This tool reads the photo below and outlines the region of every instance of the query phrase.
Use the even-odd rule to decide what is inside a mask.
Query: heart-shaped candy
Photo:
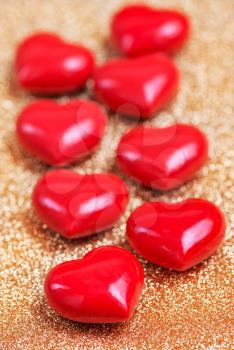
[[[119,165],[124,172],[143,184],[152,188],[164,191],[177,187],[194,177],[196,172],[204,165],[208,157],[208,144],[205,135],[197,128],[191,125],[176,124],[172,126],[164,128],[156,128],[140,126],[133,129],[122,137],[118,146],[117,153],[117,158]]]
[[[107,122],[106,116],[98,106],[93,102],[82,100],[75,100],[66,104],[60,104],[56,102],[47,100],[42,100],[29,105],[23,110],[18,118],[17,125],[17,134],[21,143],[28,152],[50,165],[64,165],[79,160],[91,153],[101,140],[104,133]]]
[[[155,9],[142,5],[130,5],[121,10],[114,16],[111,29],[112,33],[112,38],[117,47],[125,54],[129,56],[133,56],[160,51],[171,53],[178,51],[184,44],[188,37],[189,33],[189,22],[186,16],[179,12],[172,10]]]
[[[17,51],[15,62],[16,75],[19,83],[23,88],[33,93],[46,94],[54,94],[68,92],[78,89],[83,86],[88,78],[92,73],[94,62],[93,56],[89,50],[81,46],[65,42],[57,35],[50,33],[43,32],[41,33],[37,33],[25,39],[20,45]]]
[[[83,259],[70,261],[55,266],[48,274],[45,281],[45,295],[50,306],[60,315],[71,320],[88,323],[111,323],[127,321],[131,317],[140,297],[142,289],[144,277],[143,270],[139,262],[136,257],[126,250],[118,247],[110,246],[105,246],[94,249],[85,255]]]
[[[39,218],[53,230],[59,233],[66,238],[77,238],[87,236],[104,230],[111,227],[120,217],[124,212],[128,202],[128,190],[124,182],[116,176],[111,174],[103,174],[81,175],[69,170],[62,169],[50,171],[41,178],[35,188],[33,195],[33,204]]]
[[[198,199],[189,199],[179,203],[147,202],[133,211],[128,220],[127,225],[127,233],[129,242],[136,251],[150,261],[164,267],[181,271],[188,269],[210,256],[217,248],[223,239],[225,230],[225,221],[222,212],[213,204],[206,200]]]
[[[138,58],[130,59],[118,59],[110,61],[99,67],[94,70],[94,89],[97,96],[100,100],[108,105],[112,110],[117,111],[122,114],[139,118],[148,118],[168,104],[177,93],[179,81],[179,73],[172,60],[164,54],[154,54]]]

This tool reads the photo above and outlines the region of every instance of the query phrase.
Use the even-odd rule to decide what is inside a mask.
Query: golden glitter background
[[[36,30],[52,30],[73,41],[83,43],[95,52],[98,62],[102,62],[114,54],[107,41],[110,17],[119,7],[132,1],[110,0],[0,0],[0,193],[0,271],[1,275],[0,302],[0,349],[12,350],[16,349],[97,350],[120,350],[150,349],[159,350],[230,349],[234,346],[232,329],[234,309],[232,304],[233,250],[231,231],[234,222],[233,205],[234,191],[233,184],[234,173],[232,161],[234,157],[234,142],[233,138],[234,120],[232,112],[233,102],[233,39],[234,29],[233,20],[234,0],[174,0],[146,1],[153,5],[182,9],[190,16],[193,32],[188,44],[175,59],[182,73],[181,89],[176,100],[155,119],[146,123],[157,126],[169,125],[176,121],[196,124],[207,134],[210,142],[210,161],[195,180],[167,194],[151,191],[136,185],[117,170],[114,163],[114,152],[121,134],[134,126],[134,122],[124,120],[116,115],[110,115],[108,131],[100,147],[92,157],[74,167],[82,173],[101,172],[115,172],[125,179],[130,189],[131,201],[125,216],[113,229],[90,238],[69,242],[47,229],[35,216],[31,208],[31,192],[39,176],[47,171],[46,167],[23,152],[16,141],[14,131],[16,117],[22,107],[35,98],[20,90],[13,81],[12,64],[17,43],[27,35]],[[46,304],[43,295],[43,281],[46,273],[52,266],[69,259],[80,258],[93,247],[108,244],[116,244],[130,249],[125,238],[125,222],[130,212],[145,200],[161,200],[176,201],[193,196],[206,198],[222,208],[227,219],[226,241],[214,256],[193,269],[183,273],[171,272],[141,260],[146,274],[144,291],[139,305],[132,319],[125,324],[113,325],[85,325],[67,321],[55,315]],[[80,94],[61,98],[68,99],[80,96],[87,97],[91,94],[88,89]]]

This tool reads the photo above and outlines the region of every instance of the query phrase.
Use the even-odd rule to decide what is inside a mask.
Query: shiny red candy
[[[101,140],[103,136],[106,127],[107,121],[106,115],[102,111],[95,103],[83,100],[75,100],[66,104],[60,104],[53,101],[46,100],[42,100],[28,105],[22,112],[18,118],[17,125],[17,134],[20,141],[24,148],[33,155],[50,165],[64,165],[81,159],[91,153]]]
[[[50,171],[40,179],[34,190],[33,197],[33,204],[39,218],[53,230],[59,233],[66,238],[77,238],[87,236],[104,230],[111,227],[120,217],[124,212],[128,202],[128,190],[124,182],[116,176],[111,174],[103,174],[81,175],[69,170],[61,170]]]
[[[140,126],[133,129],[124,135],[120,141],[117,151],[117,157],[118,163],[124,172],[146,186],[163,191],[175,188],[194,177],[196,172],[206,163],[208,156],[208,143],[204,134],[198,129],[192,125],[176,124],[172,126],[164,128],[156,128]]]
[[[89,50],[81,46],[65,42],[58,36],[54,34],[41,32],[43,33],[37,33],[29,37],[21,43],[17,51],[15,64],[17,79],[20,85],[25,89],[33,93],[46,94],[54,94],[68,92],[81,88],[92,73],[94,62],[93,56]]]
[[[112,38],[117,47],[126,55],[133,56],[150,53],[157,51],[173,53],[182,48],[188,37],[189,33],[189,22],[186,16],[173,10],[161,10],[155,9],[142,5],[130,5],[119,11],[114,17],[112,23]]]
[[[200,199],[189,199],[179,203],[148,202],[133,211],[128,220],[127,227],[127,231],[129,242],[136,251],[150,261],[164,267],[181,271],[186,270],[199,263],[213,254],[223,239],[225,230],[225,224],[224,217],[220,210],[214,205],[208,201]]]
[[[95,93],[100,100],[109,106],[112,110],[117,111],[122,114],[139,118],[149,118],[155,113],[161,110],[165,105],[169,103],[176,94],[178,89],[179,79],[179,73],[172,60],[164,54],[154,54],[138,58],[130,59],[118,59],[110,61],[94,70]]]
[[[118,247],[110,246],[106,246],[94,249],[85,255],[83,259],[70,261],[61,264],[54,267],[48,274],[45,281],[45,294],[48,302],[55,312],[64,317],[75,321],[89,323],[111,323],[127,321],[131,317],[140,297],[142,289],[144,277],[143,270],[136,257],[126,250]]]

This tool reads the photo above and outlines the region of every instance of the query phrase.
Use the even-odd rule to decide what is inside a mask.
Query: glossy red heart
[[[45,281],[45,295],[50,306],[60,315],[71,320],[88,323],[110,323],[127,321],[131,316],[139,300],[142,289],[144,277],[143,270],[139,262],[136,257],[126,250],[118,247],[110,246],[105,246],[94,249],[85,255],[83,259],[70,261],[55,266],[48,274]]]
[[[117,47],[125,54],[129,56],[133,56],[150,53],[157,51],[161,51],[171,53],[175,52],[182,48],[189,35],[189,22],[186,16],[179,12],[172,10],[156,9],[142,5],[131,5],[123,8],[123,9],[116,13],[113,19],[111,28],[112,34],[112,38]]]
[[[35,188],[33,195],[33,204],[38,217],[53,230],[59,233],[66,238],[77,238],[97,233],[111,227],[120,217],[124,212],[128,202],[128,190],[124,182],[116,176],[111,174],[103,174],[81,175],[69,170],[62,169],[50,171],[40,179]]]
[[[197,128],[191,125],[176,124],[172,126],[164,128],[156,128],[140,126],[133,129],[122,137],[118,146],[117,153],[117,158],[120,168],[127,174],[143,184],[152,188],[163,191],[175,188],[194,177],[197,171],[206,163],[208,156],[208,143],[204,134]]]
[[[47,100],[42,100],[37,102],[33,102],[24,109],[19,116],[17,122],[17,134],[20,141],[24,148],[33,155],[50,165],[62,165],[71,163],[81,159],[91,153],[102,139],[107,123],[107,117],[95,103],[83,100],[74,100],[66,104],[60,104],[56,102]]]
[[[68,92],[78,89],[83,86],[91,74],[93,69],[94,61],[92,54],[87,48],[70,43],[66,43],[57,35],[50,33],[43,32],[34,34],[25,39],[19,46],[16,54],[15,65],[17,80],[22,87],[30,92],[42,94],[54,94]]]
[[[172,60],[164,54],[154,54],[138,58],[130,59],[118,59],[110,61],[99,67],[94,70],[94,89],[97,96],[101,101],[105,103],[113,110],[126,115],[141,118],[148,118],[168,104],[177,93],[179,81],[179,73]]]
[[[212,255],[224,238],[225,226],[224,216],[217,206],[206,200],[198,199],[189,199],[179,203],[174,203],[152,202],[146,203],[134,210],[128,220],[127,227],[127,233],[129,241],[133,248],[140,254],[150,261],[164,267],[181,271],[188,269]]]

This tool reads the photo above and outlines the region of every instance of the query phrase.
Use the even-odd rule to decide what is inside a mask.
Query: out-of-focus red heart
[[[163,52],[173,53],[182,48],[188,37],[190,29],[188,18],[183,14],[177,11],[162,9],[156,9],[143,5],[131,5],[125,7],[114,15],[111,28],[112,38],[117,47],[126,55],[130,56],[134,56],[151,53],[158,51]]]
[[[94,60],[90,51],[84,47],[63,41],[59,36],[51,33],[42,32],[34,34],[25,39],[19,46],[17,52],[15,62],[16,76],[19,83],[24,89],[36,94],[55,94],[73,91],[82,87],[90,76],[93,70]]]
[[[74,100],[66,104],[62,104],[48,100],[42,100],[28,105],[20,114],[17,121],[17,134],[20,141],[24,148],[33,155],[37,157],[48,164],[58,166],[68,164],[74,162],[83,158],[92,152],[101,140],[105,131],[107,122],[107,118],[103,111],[94,102],[82,100]]]
[[[176,124],[169,127],[163,128],[157,128],[140,126],[131,130],[122,137],[117,148],[117,157],[118,163],[122,170],[127,174],[143,184],[152,188],[164,191],[172,189],[181,185],[185,182],[193,178],[198,170],[206,163],[208,156],[208,143],[205,134],[195,127],[191,125],[180,124]]]
[[[162,109],[165,105],[169,103],[176,94],[178,89],[179,81],[179,73],[172,60],[164,54],[152,54],[154,55],[143,56],[139,58],[129,59],[118,59],[110,61],[99,67],[94,70],[94,88],[96,95],[99,99],[113,110],[125,115],[140,118],[147,118],[151,117]]]
[[[62,169],[50,171],[41,178],[35,188],[33,195],[33,204],[38,217],[52,229],[67,238],[77,238],[87,236],[102,231],[111,227],[123,214],[128,203],[128,190],[124,182],[117,176],[110,174],[100,174],[82,175],[69,170]]]
[[[225,221],[222,212],[213,204],[206,200],[192,198],[179,203],[148,202],[134,210],[128,220],[127,227],[128,238],[130,243],[136,251],[150,261],[161,266],[181,271],[188,269],[212,255],[224,238],[225,226]]]

